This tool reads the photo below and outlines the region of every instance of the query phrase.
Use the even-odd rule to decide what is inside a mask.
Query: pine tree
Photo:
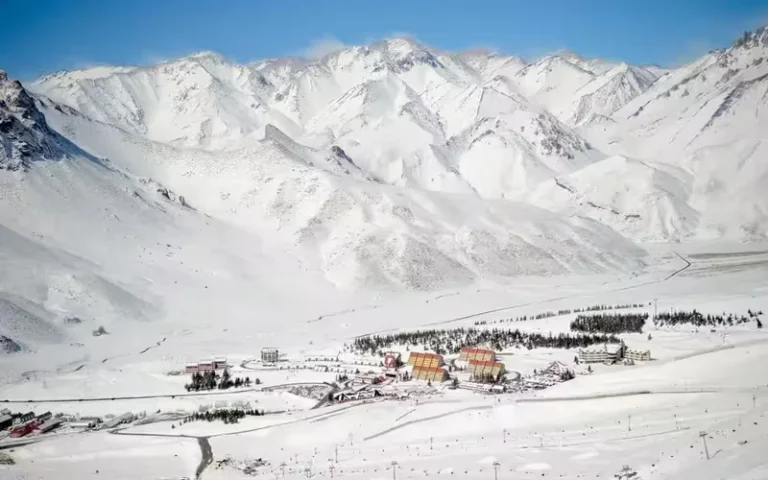
[[[230,388],[231,384],[230,375],[228,369],[224,369],[219,385],[219,389],[226,389]]]

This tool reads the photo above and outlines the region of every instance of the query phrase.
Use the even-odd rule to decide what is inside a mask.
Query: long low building
[[[627,349],[625,353],[625,358],[634,361],[651,361],[651,352],[648,350],[643,351],[635,350],[631,350]]]
[[[119,416],[114,417],[111,419],[104,422],[103,428],[107,429],[108,428],[113,428],[121,424],[125,423],[129,423],[134,420],[134,416],[132,412],[127,412]]]
[[[617,362],[623,358],[623,348],[622,344],[606,344],[603,348],[597,349],[579,349],[578,354],[579,361],[582,363],[592,363]]]
[[[38,426],[37,429],[40,433],[45,433],[50,431],[58,427],[62,424],[62,418],[50,418]]]
[[[77,419],[79,420],[74,420],[69,423],[69,426],[73,428],[81,428],[88,429],[96,427],[99,423],[95,420],[91,419]]]

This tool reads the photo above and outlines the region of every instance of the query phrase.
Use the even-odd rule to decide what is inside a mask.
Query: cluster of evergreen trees
[[[541,312],[534,315],[524,315],[516,317],[491,321],[492,324],[518,322],[532,320],[537,320],[576,313],[623,309],[636,308],[641,308],[646,305],[640,304],[627,304],[605,305],[594,305],[583,308],[569,309],[562,309],[555,312],[551,311]],[[474,322],[475,326],[489,325],[487,320],[479,320]]]
[[[251,416],[259,416],[264,415],[264,411],[260,411],[256,409],[242,410],[244,409],[220,409],[215,411],[197,412],[183,419],[182,423],[186,423],[194,421],[200,421],[204,420],[210,422],[218,420],[222,421],[226,424],[233,424],[238,423],[240,419],[244,418],[246,415]]]
[[[575,313],[588,312],[610,310],[616,310],[634,308],[642,308],[646,305],[642,304],[617,304],[615,305],[594,305],[581,309],[575,309],[573,312]]]
[[[759,317],[764,313],[761,311],[756,311],[748,310],[747,316],[730,313],[721,315],[703,314],[694,309],[691,311],[685,311],[663,312],[656,315],[653,321],[654,325],[659,327],[668,326],[675,326],[685,324],[690,324],[697,327],[710,326],[708,327],[742,325],[754,320],[758,328],[762,328],[762,323]]]
[[[456,353],[464,346],[471,345],[485,345],[498,351],[512,346],[523,347],[530,349],[537,348],[585,348],[594,344],[611,343],[620,343],[619,339],[613,335],[597,334],[571,334],[563,333],[556,335],[545,335],[533,332],[522,332],[518,330],[493,329],[457,328],[458,329],[427,330],[361,337],[356,338],[352,346],[357,352],[374,354],[378,351],[397,345],[424,347],[439,354]]]
[[[596,333],[616,334],[623,333],[642,333],[642,329],[649,316],[647,313],[616,313],[612,314],[579,315],[571,323],[569,328],[573,331]]]
[[[185,384],[186,391],[201,391],[218,389],[223,390],[233,387],[250,387],[252,383],[250,377],[240,378],[241,377],[232,378],[227,369],[225,369],[220,377],[213,371],[192,373],[191,384]],[[260,379],[256,378],[253,383],[257,385],[261,383]]]

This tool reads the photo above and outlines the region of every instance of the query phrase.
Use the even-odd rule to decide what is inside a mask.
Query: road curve
[[[207,467],[212,463],[213,459],[212,447],[211,446],[208,437],[199,437],[197,438],[201,453],[201,460],[197,468],[195,473],[196,479],[200,479],[202,474]]]

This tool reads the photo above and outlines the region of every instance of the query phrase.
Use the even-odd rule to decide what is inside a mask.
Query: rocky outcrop
[[[50,129],[43,115],[37,108],[34,100],[18,80],[10,80],[5,72],[0,71],[0,170],[23,170],[29,167],[33,161],[49,159],[59,159],[66,156],[65,152],[70,145],[68,141]]]

